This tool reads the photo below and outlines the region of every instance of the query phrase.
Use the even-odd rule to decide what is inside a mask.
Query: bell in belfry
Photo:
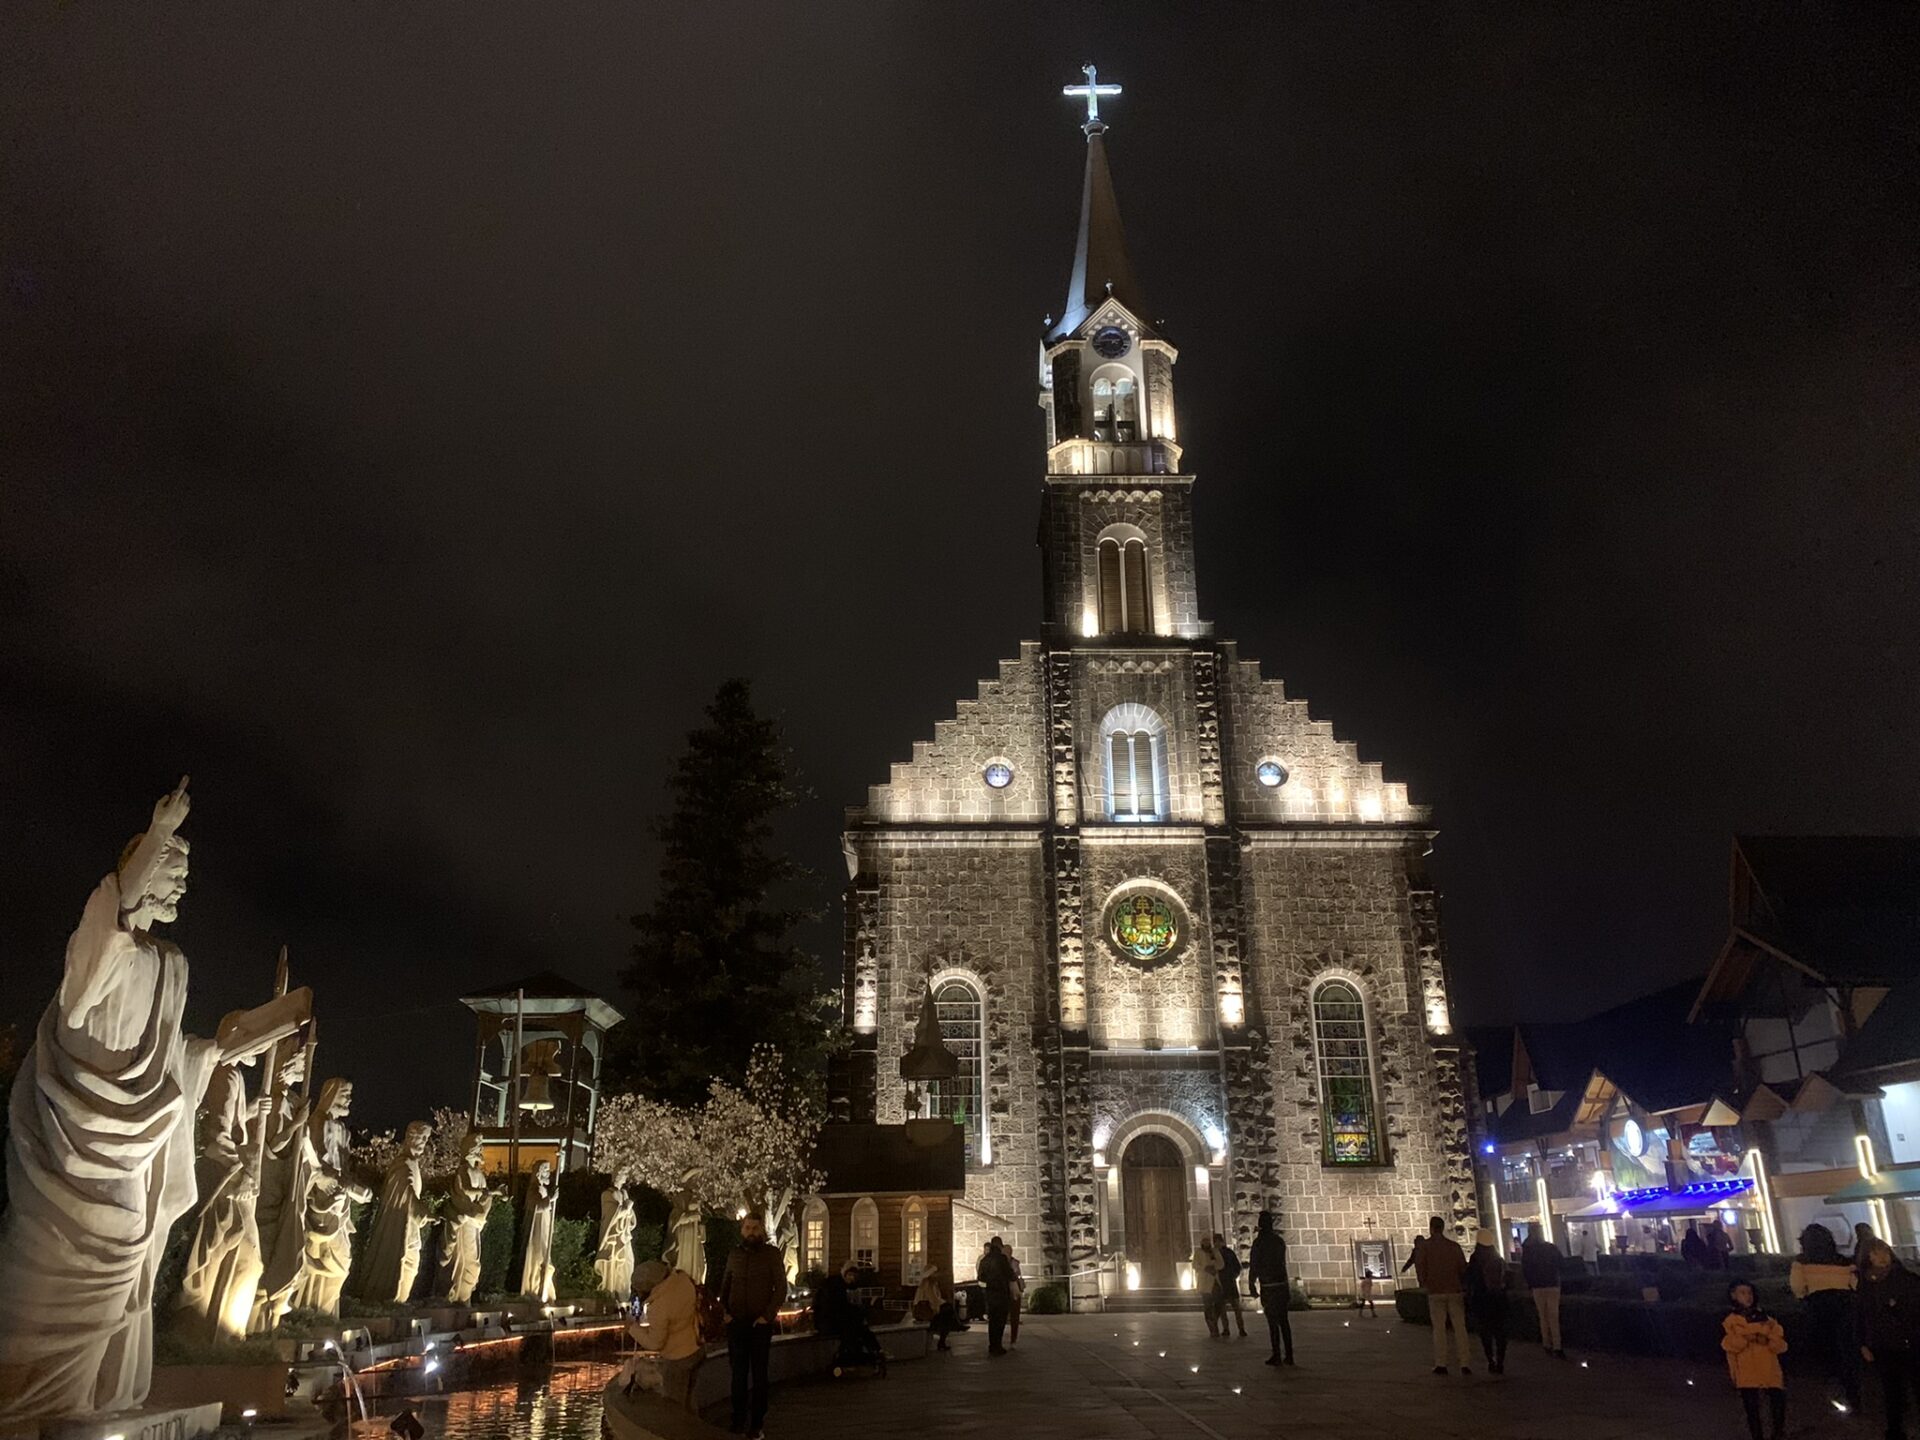
[[[550,1088],[550,1079],[556,1069],[555,1061],[562,1042],[556,1039],[543,1039],[528,1043],[522,1052],[521,1071],[523,1078],[523,1094],[519,1103],[521,1110],[541,1112],[556,1109]]]

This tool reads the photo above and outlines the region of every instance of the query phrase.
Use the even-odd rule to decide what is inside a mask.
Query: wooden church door
[[[1148,1133],[1132,1139],[1121,1158],[1125,1245],[1128,1260],[1140,1266],[1142,1288],[1172,1288],[1178,1284],[1178,1266],[1190,1253],[1185,1164],[1177,1146],[1166,1136]]]

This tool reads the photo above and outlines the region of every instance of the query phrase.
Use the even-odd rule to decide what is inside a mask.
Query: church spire
[[[1143,323],[1147,323],[1144,299],[1129,259],[1104,142],[1107,126],[1099,119],[1099,97],[1120,94],[1120,85],[1098,83],[1095,65],[1083,66],[1087,84],[1063,87],[1063,94],[1087,100],[1088,118],[1083,127],[1088,147],[1080,218],[1071,280],[1064,313],[1050,334],[1055,337],[1070,333],[1109,296],[1123,303]]]

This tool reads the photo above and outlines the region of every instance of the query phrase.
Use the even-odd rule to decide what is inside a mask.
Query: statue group
[[[353,1207],[377,1197],[354,1177],[348,1146],[352,1083],[336,1076],[313,1089],[316,1036],[310,988],[291,989],[283,950],[270,1000],[225,1016],[211,1040],[184,1033],[188,961],[154,929],[174,920],[187,887],[189,844],[179,833],[190,809],[184,777],[95,889],[67,945],[61,984],[42,1016],[11,1090],[6,1157],[9,1207],[0,1218],[0,1426],[138,1407],[151,1386],[155,1285],[171,1230],[184,1219],[193,1230],[172,1322],[193,1337],[216,1341],[272,1331],[294,1306],[337,1316],[353,1262]],[[402,1303],[412,1295],[433,1210],[424,1163],[432,1127],[415,1121],[383,1176],[356,1286],[368,1299]],[[500,1192],[489,1185],[479,1137],[471,1138],[446,1190],[444,1239],[437,1255],[452,1302],[470,1301],[481,1276],[483,1234]],[[555,1295],[551,1245],[559,1185],[544,1160],[530,1178],[522,1291],[547,1302]],[[597,1274],[619,1296],[631,1291],[633,1214],[623,1175],[604,1199]]]

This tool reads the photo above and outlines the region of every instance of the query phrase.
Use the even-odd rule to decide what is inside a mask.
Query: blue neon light
[[[1686,1197],[1707,1200],[1730,1197],[1751,1189],[1755,1182],[1750,1178],[1693,1182],[1677,1190],[1666,1187],[1652,1187],[1616,1192],[1612,1198],[1624,1209],[1667,1198]]]

